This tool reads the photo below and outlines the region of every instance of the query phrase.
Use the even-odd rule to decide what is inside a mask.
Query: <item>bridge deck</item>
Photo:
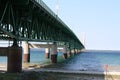
[[[0,39],[9,39],[7,40],[17,39],[18,41],[22,40],[23,41],[42,41],[55,42],[53,41],[60,42],[64,42],[68,44],[70,46],[68,47],[77,48],[84,48],[84,46],[82,44],[73,32],[51,9],[41,0],[6,0],[0,0]]]

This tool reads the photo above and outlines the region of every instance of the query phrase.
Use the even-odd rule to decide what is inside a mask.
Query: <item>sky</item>
[[[58,14],[58,15],[65,23],[76,35],[80,40],[82,42],[83,33],[85,33],[86,37],[85,41],[85,45],[86,49],[104,50],[120,50],[120,36],[119,38],[120,30],[120,0],[58,0],[59,7]],[[50,8],[52,11],[56,13],[56,4],[57,0],[43,0]]]

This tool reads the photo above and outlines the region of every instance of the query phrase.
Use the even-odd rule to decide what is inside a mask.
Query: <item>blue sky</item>
[[[82,42],[82,33],[85,32],[86,34],[86,48],[88,49],[111,50],[120,50],[120,36],[119,38],[120,30],[120,0],[58,0],[59,5],[59,9],[58,16],[68,25],[70,29],[74,30],[73,31]],[[56,4],[56,0],[42,0],[55,12],[56,12],[55,8]]]

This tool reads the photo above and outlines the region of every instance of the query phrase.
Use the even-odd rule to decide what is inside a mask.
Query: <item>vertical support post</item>
[[[69,45],[68,56],[71,57],[72,56],[71,47],[71,45],[69,41]]]
[[[17,43],[17,41],[18,40],[14,39],[13,44],[12,46],[8,48],[9,53],[8,54],[8,63],[6,64],[8,64],[7,68],[7,72],[14,73],[23,71],[22,70],[22,47],[19,47]]]
[[[80,51],[82,50],[78,49],[78,53],[82,52]]]
[[[63,47],[63,55],[64,59],[67,59],[67,46],[65,44]]]
[[[53,44],[51,48],[51,63],[57,63],[57,46],[56,42],[53,42]]]
[[[72,56],[71,49],[69,49],[68,54],[69,58],[70,57]]]
[[[77,55],[79,53],[77,48],[76,51]]]
[[[29,43],[26,41],[24,45],[24,62],[25,62],[29,63],[30,61],[30,52]]]
[[[50,48],[46,48],[45,51],[46,59],[49,59],[50,57]]]
[[[76,54],[78,54],[77,49],[75,49]]]
[[[76,55],[76,49],[74,47],[74,55]]]

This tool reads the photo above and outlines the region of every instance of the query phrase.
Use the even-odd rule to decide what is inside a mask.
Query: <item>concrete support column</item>
[[[17,41],[15,40],[14,39],[13,46],[9,47],[8,48],[8,59],[7,68],[7,72],[14,73],[23,71],[22,70],[22,47],[20,47],[17,45]]]
[[[82,52],[80,51],[82,50],[78,50],[78,53]]]
[[[78,54],[78,49],[76,49],[76,53]]]
[[[71,57],[72,55],[70,48],[68,52],[68,57]]]
[[[64,59],[67,59],[67,47],[68,46],[64,45],[63,50],[63,55]]]
[[[49,59],[50,57],[50,48],[46,48],[45,51],[46,58]]]
[[[76,55],[76,49],[74,49],[74,55]]]
[[[76,48],[75,52],[76,50],[76,54],[78,54],[78,50]]]
[[[56,42],[53,42],[53,44],[51,48],[51,63],[57,63],[57,46]]]
[[[80,55],[81,50],[77,49],[77,51]]]
[[[25,42],[24,47],[24,62],[30,62],[30,52],[29,43],[27,42]]]

